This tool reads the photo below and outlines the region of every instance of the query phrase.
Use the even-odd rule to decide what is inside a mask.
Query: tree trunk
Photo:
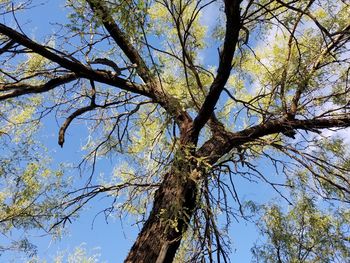
[[[145,223],[136,241],[130,251],[125,261],[128,263],[155,263],[172,262],[181,241],[182,235],[186,230],[193,214],[196,204],[197,184],[194,176],[196,171],[191,170],[190,165],[181,161],[182,164],[174,165],[170,172],[166,174],[164,179],[159,189],[155,192],[154,204],[149,217]]]

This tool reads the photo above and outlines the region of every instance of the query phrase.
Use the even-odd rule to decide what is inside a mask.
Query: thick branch
[[[202,128],[207,122],[212,114],[222,91],[229,77],[231,70],[233,57],[235,52],[236,44],[238,43],[239,31],[241,27],[240,14],[240,0],[225,0],[226,26],[226,33],[223,48],[220,54],[220,61],[218,69],[217,75],[212,84],[209,92],[197,116],[194,121],[194,126],[193,130],[196,138],[199,132]]]
[[[91,8],[98,17],[100,17],[104,26],[107,30],[116,43],[122,50],[127,57],[128,57],[131,62],[137,65],[136,69],[141,78],[147,83],[151,83],[155,81],[154,80],[151,73],[146,64],[138,52],[133,46],[128,39],[128,37],[119,27],[115,22],[108,9],[104,4],[103,1],[87,0]]]
[[[88,73],[89,69],[81,63],[67,59],[52,52],[48,48],[33,41],[26,36],[10,28],[5,25],[0,23],[0,33],[5,35],[14,41],[28,48],[53,62],[54,62],[65,68],[77,73],[83,74],[84,73]]]
[[[297,130],[297,129],[309,131],[314,131],[319,129],[334,128],[343,128],[350,127],[350,115],[343,114],[345,115],[335,116],[337,117],[319,118],[304,120],[300,120],[296,119],[292,120],[285,119],[279,120],[275,120],[260,124],[235,133],[216,134],[209,140],[198,150],[197,155],[208,157],[208,162],[213,164],[221,157],[229,152],[234,148],[236,148],[246,143],[251,142],[264,136],[273,134],[282,133],[288,130]]]
[[[170,115],[174,117],[181,130],[186,130],[188,125],[192,120],[188,113],[182,109],[179,100],[171,96],[164,90],[161,87],[149,69],[138,51],[131,43],[128,36],[121,30],[114,20],[104,2],[105,1],[87,0],[88,3],[95,14],[101,18],[104,26],[114,40],[131,62],[131,63],[136,64],[136,71],[148,86],[149,91],[155,99]]]
[[[177,99],[172,97],[159,88],[158,84],[154,82],[146,85],[138,84],[131,82],[119,77],[111,72],[92,69],[79,62],[70,60],[62,56],[55,54],[46,47],[33,41],[26,36],[0,23],[0,34],[6,35],[8,37],[19,44],[48,59],[49,60],[58,64],[62,67],[75,73],[77,77],[84,78],[117,87],[121,89],[145,96],[152,99],[156,103],[163,107],[171,116],[174,116],[177,123],[182,131],[187,130],[192,120],[189,114],[183,110],[180,103]],[[139,75],[144,78],[148,73],[146,75],[147,68],[142,66],[145,63],[138,60],[138,55],[134,54],[137,59],[131,59],[132,62],[138,65],[137,68]],[[131,46],[131,51],[135,50]],[[145,79],[151,81],[151,78]],[[143,70],[146,70],[143,74]]]
[[[62,56],[56,54],[51,51],[46,47],[33,41],[26,36],[10,28],[5,25],[0,23],[0,33],[5,35],[11,39],[19,44],[24,46],[36,53],[48,59],[49,60],[58,64],[64,68],[76,73],[76,76],[93,80],[110,85],[118,87],[124,90],[131,91],[131,92],[146,96],[152,99],[157,103],[159,98],[156,94],[148,90],[147,86],[133,83],[121,78],[116,75],[109,72],[105,71],[94,70],[76,61],[72,61]]]
[[[15,43],[15,41],[11,40],[9,42],[5,44],[1,49],[0,47],[0,55],[5,52],[12,48]]]
[[[2,84],[0,84],[0,101],[10,98],[12,98],[27,94],[40,93],[46,92],[55,88],[63,84],[65,84],[77,79],[77,77],[75,73],[71,73],[50,80],[44,84],[40,85],[31,85],[24,83]]]
[[[65,133],[68,127],[73,120],[77,117],[83,114],[96,108],[96,105],[91,104],[91,105],[81,108],[73,112],[65,121],[61,127],[59,133],[58,143],[62,148],[65,140]]]

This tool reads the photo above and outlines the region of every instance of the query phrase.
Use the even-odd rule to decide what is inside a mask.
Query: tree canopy
[[[20,231],[22,237],[0,245],[0,253],[13,250],[35,255],[35,247],[25,234],[35,229],[57,236],[64,235],[65,225],[79,221],[79,215],[95,198],[108,197],[111,205],[99,209],[107,218],[119,215],[132,216],[142,229],[124,262],[228,262],[233,248],[230,244],[229,227],[237,220],[246,220],[256,224],[262,236],[251,250],[255,262],[347,262],[350,258],[350,151],[349,147],[350,107],[350,25],[349,21],[350,3],[346,0],[103,0],[62,1],[62,20],[50,20],[51,30],[37,28],[46,34],[35,35],[25,17],[43,3],[29,0],[21,1],[0,0],[0,144],[0,232],[5,238]],[[46,139],[54,126],[55,142],[64,152],[78,135],[84,143],[80,150],[82,158],[75,164],[59,163]],[[267,203],[242,199],[237,181],[243,179],[252,184],[258,196],[260,184],[267,184],[277,197]],[[96,170],[99,164],[110,157],[116,167],[102,176]]]

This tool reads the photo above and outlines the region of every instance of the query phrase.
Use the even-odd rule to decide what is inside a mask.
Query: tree
[[[257,262],[344,262],[348,261],[350,257],[348,244],[349,240],[349,235],[342,230],[348,227],[349,218],[349,213],[342,208],[336,211],[326,212],[320,211],[316,208],[315,201],[302,194],[300,199],[295,201],[295,206],[285,215],[280,207],[276,205],[265,208],[264,220],[260,221],[261,231],[268,237],[268,242],[260,246],[256,245],[253,249],[253,253]]]
[[[222,211],[227,217],[227,226],[238,210],[244,217],[243,205],[240,201],[234,181],[234,175],[267,183],[288,201],[287,190],[296,186],[305,188],[307,192],[333,202],[349,203],[350,185],[348,152],[340,137],[327,138],[324,131],[345,129],[350,126],[349,103],[349,53],[350,25],[348,20],[349,6],[347,1],[309,0],[236,0],[212,1],[196,0],[127,1],[67,0],[68,22],[56,27],[55,33],[40,41],[27,36],[15,14],[32,7],[31,2],[22,2],[3,0],[0,4],[5,23],[0,23],[1,48],[0,97],[2,104],[1,120],[4,124],[0,134],[4,144],[15,148],[13,158],[6,157],[0,174],[7,191],[2,193],[1,223],[4,229],[37,227],[52,231],[70,221],[88,201],[97,196],[105,194],[113,197],[113,204],[103,212],[112,213],[117,210],[148,215],[125,262],[172,262],[183,239],[193,240],[188,246],[184,240],[185,260],[228,261],[228,247],[218,223]],[[86,120],[91,134],[84,149],[87,154],[78,167],[92,165],[91,174],[81,188],[72,189],[63,172],[47,168],[36,148],[35,134],[40,123],[53,114],[59,123],[58,144],[63,147],[69,142],[66,132],[78,119]],[[117,175],[102,183],[96,183],[94,168],[99,158],[108,156],[124,156],[132,165],[118,168]],[[278,174],[286,176],[284,182],[276,183],[257,166],[262,159],[268,160]],[[209,10],[216,10],[217,20],[214,28],[205,28],[202,14],[208,14]],[[117,199],[122,197],[124,203],[117,208]]]

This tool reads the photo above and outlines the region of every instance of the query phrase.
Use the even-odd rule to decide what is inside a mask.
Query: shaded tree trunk
[[[172,262],[181,241],[182,235],[187,229],[196,206],[197,186],[196,177],[199,173],[187,162],[182,160],[174,164],[170,172],[166,174],[161,185],[155,194],[153,207],[147,220],[144,225],[128,255],[125,262],[130,263],[153,263]]]

